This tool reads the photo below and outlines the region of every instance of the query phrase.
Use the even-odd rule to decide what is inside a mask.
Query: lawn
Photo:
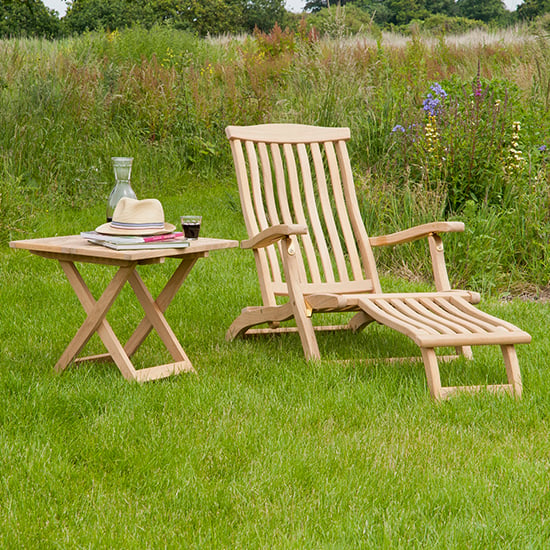
[[[112,364],[71,366],[60,376],[51,369],[85,316],[60,268],[54,262],[4,247],[0,253],[0,396],[0,447],[2,474],[0,478],[0,548],[543,548],[550,537],[549,443],[550,377],[545,364],[550,351],[545,329],[550,321],[550,305],[538,301],[484,299],[480,307],[520,326],[532,334],[533,343],[518,350],[525,391],[522,400],[486,394],[458,396],[442,404],[430,400],[421,361],[393,364],[361,361],[366,357],[419,354],[413,344],[385,327],[371,326],[358,335],[344,333],[320,335],[322,361],[306,363],[297,335],[225,342],[225,331],[243,306],[260,304],[252,254],[238,249],[215,252],[199,262],[165,314],[198,372],[147,384],[127,383]],[[185,211],[202,212],[204,236],[241,239],[246,236],[233,183],[188,184],[179,194],[160,195],[169,222]],[[443,383],[498,383],[506,380],[498,348],[474,349],[474,362],[457,361],[442,367]],[[85,208],[41,212],[32,236],[77,233],[103,222],[103,205],[99,203]],[[127,336],[140,318],[140,310],[130,291],[122,293],[109,317],[116,333]],[[136,363],[145,367],[159,362],[164,352],[157,338],[150,336]],[[106,282],[106,267],[84,265],[81,271],[97,296]],[[152,289],[158,291],[171,266],[147,266],[140,272]],[[86,351],[104,351],[95,336]],[[393,278],[384,278],[385,286],[394,287]]]

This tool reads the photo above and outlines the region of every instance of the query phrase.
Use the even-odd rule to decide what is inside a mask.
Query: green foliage
[[[308,16],[307,23],[310,28],[315,28],[319,31],[321,35],[336,38],[341,38],[349,34],[366,33],[374,30],[373,20],[369,13],[359,8],[353,4],[348,4],[342,7],[340,6],[333,6],[329,8],[325,8],[316,13]]]
[[[241,0],[115,0],[108,2],[104,0],[74,0],[67,12],[64,23],[70,31],[81,33],[88,30],[106,29],[117,30],[138,24],[148,29],[157,24],[168,24],[176,28],[190,30],[200,35],[213,34],[221,34],[233,32],[251,31],[256,27],[267,31],[271,30],[276,22],[283,23],[285,18],[284,0],[256,0],[249,2]]]
[[[104,203],[112,185],[111,155],[135,156],[134,184],[138,197],[154,194],[175,178],[183,184],[192,175],[227,178],[233,169],[224,129],[229,124],[253,124],[275,121],[351,127],[350,152],[370,233],[381,234],[443,217],[465,219],[476,232],[488,232],[488,226],[475,218],[502,220],[502,252],[486,270],[481,236],[468,240],[467,248],[456,250],[457,279],[468,283],[477,274],[476,285],[491,286],[480,274],[490,272],[499,289],[509,284],[547,285],[550,273],[543,246],[550,223],[546,201],[550,187],[546,147],[550,147],[548,44],[542,36],[535,41],[490,42],[483,34],[484,47],[464,45],[454,39],[378,35],[378,40],[321,38],[303,28],[297,34],[277,26],[270,34],[260,31],[245,39],[209,40],[162,24],[149,30],[141,26],[108,33],[95,32],[55,42],[32,40],[4,40],[0,49],[0,113],[4,128],[0,135],[1,237],[5,241],[31,229],[41,208],[77,207]],[[389,268],[404,265],[425,276],[430,272],[425,256],[405,247],[390,258],[385,252],[382,258]],[[447,93],[432,119],[422,106],[436,81]],[[514,241],[521,234],[521,243],[506,246],[506,239]]]
[[[51,38],[59,36],[61,32],[61,25],[59,20],[54,12],[46,7],[41,0],[3,0],[0,4],[0,38],[14,37],[19,36],[31,36]]]
[[[475,29],[483,29],[487,26],[483,22],[462,17],[451,17],[440,14],[432,15],[420,22],[416,22],[420,27],[421,31],[438,35],[459,35]]]
[[[534,19],[539,16],[550,13],[550,0],[525,0],[518,6],[517,10],[518,16],[522,19]]]
[[[476,20],[479,20],[487,23],[491,21],[497,21],[505,19],[507,15],[506,9],[503,0],[456,0],[457,11],[460,16]]]

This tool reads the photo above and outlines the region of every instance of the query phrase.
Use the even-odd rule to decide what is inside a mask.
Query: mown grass
[[[525,386],[522,401],[485,394],[458,397],[438,405],[429,398],[422,363],[363,362],[361,358],[419,354],[413,345],[393,331],[373,325],[359,335],[340,333],[320,335],[323,361],[306,364],[297,335],[225,342],[225,331],[242,306],[260,303],[252,255],[239,249],[216,252],[198,263],[166,314],[198,373],[141,385],[126,382],[114,366],[107,364],[72,365],[62,376],[51,369],[85,315],[55,262],[4,248],[0,265],[0,395],[0,453],[3,461],[0,488],[0,546],[7,548],[451,548],[542,548],[548,539],[549,399],[550,376],[545,362],[550,351],[545,329],[550,313],[547,303],[483,301],[482,307],[532,332],[533,344],[518,348]],[[233,205],[234,191],[223,182],[188,184],[179,194],[158,194],[172,222],[183,210],[202,211],[205,236],[244,238],[242,215]],[[506,378],[498,349],[478,349],[473,362],[458,361],[443,367],[444,384],[503,382]],[[92,207],[42,212],[36,236],[75,233],[103,221],[103,203]],[[130,291],[122,293],[108,318],[118,334],[126,337],[141,318],[139,308]],[[151,336],[136,361],[142,367],[160,362],[164,352],[156,337]],[[96,294],[106,285],[108,268],[84,265],[81,271]],[[145,266],[140,273],[158,293],[172,266]],[[102,352],[101,343],[94,337],[86,351]],[[386,288],[396,288],[396,280],[385,279]]]

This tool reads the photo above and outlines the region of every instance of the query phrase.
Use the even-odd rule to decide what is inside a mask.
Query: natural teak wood
[[[464,231],[462,222],[434,222],[384,236],[368,237],[359,208],[346,143],[350,137],[349,128],[325,128],[292,124],[267,124],[247,127],[230,126],[225,130],[231,145],[243,212],[249,238],[240,245],[253,250],[258,274],[263,306],[245,308],[228,330],[227,339],[246,334],[260,334],[293,330],[278,325],[285,320],[295,318],[306,359],[320,358],[315,331],[329,327],[313,327],[312,313],[339,311],[357,311],[349,323],[342,327],[357,331],[374,321],[388,326],[408,336],[420,347],[431,395],[437,400],[461,390],[477,391],[479,386],[442,387],[435,348],[451,346],[467,358],[472,358],[471,345],[501,345],[509,383],[486,387],[492,391],[507,391],[520,397],[522,390],[521,376],[514,345],[531,341],[529,334],[502,320],[487,314],[474,307],[481,300],[477,293],[451,289],[445,264],[442,233]],[[422,238],[428,239],[436,291],[427,293],[384,293],[381,288],[372,247],[408,243]],[[279,306],[275,296],[286,296],[289,301]],[[268,323],[268,328],[254,329],[250,327]]]
[[[25,249],[37,255],[58,260],[87,315],[86,319],[55,365],[56,371],[62,371],[72,362],[95,360],[113,360],[126,379],[142,382],[153,380],[184,372],[195,372],[194,368],[166,319],[164,313],[198,259],[206,256],[213,250],[236,247],[239,243],[231,240],[202,238],[191,242],[189,247],[181,249],[151,249],[139,251],[115,251],[99,245],[93,245],[79,236],[67,236],[41,239],[35,239],[10,242],[12,248]],[[109,310],[126,283],[130,284],[146,315],[123,347],[105,318]],[[172,363],[139,369],[135,368],[130,358],[138,349],[152,329],[156,331],[173,359]],[[155,301],[137,271],[137,266],[154,263],[163,263],[169,256],[179,260],[177,267]],[[98,300],[94,298],[74,262],[84,262],[119,266],[117,271]],[[82,349],[96,331],[107,349],[107,354],[76,358]]]

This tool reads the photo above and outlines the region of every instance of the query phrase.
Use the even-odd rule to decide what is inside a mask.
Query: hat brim
[[[98,226],[95,231],[99,233],[108,235],[129,236],[137,236],[160,235],[170,233],[175,230],[175,226],[169,223],[165,223],[163,229],[152,230],[142,229],[130,230],[132,229],[121,229],[113,228],[109,222]]]

